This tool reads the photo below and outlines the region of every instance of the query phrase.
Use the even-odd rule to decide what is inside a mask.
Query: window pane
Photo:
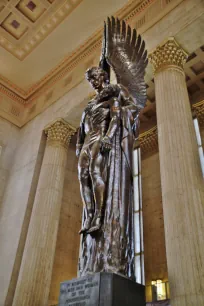
[[[139,189],[140,203],[140,209],[142,209],[142,182],[141,173],[139,176]]]
[[[136,255],[138,256],[135,256],[135,272],[136,282],[141,284],[141,268],[140,255]]]
[[[135,238],[135,253],[139,253],[141,252],[140,241],[140,222],[139,213],[140,212],[134,214],[134,224],[135,230],[134,234]]]
[[[133,151],[133,176],[138,175],[138,149],[137,149]]]
[[[139,173],[141,173],[141,150],[142,149],[138,148],[138,153],[139,167]]]
[[[198,146],[201,146],[201,139],[199,127],[197,118],[196,118],[193,120],[195,129],[196,135]]]
[[[204,177],[204,157],[202,145],[202,142],[200,134],[199,126],[197,118],[196,117],[193,121],[195,129],[197,141],[198,146],[199,154],[201,165],[203,175]]]
[[[137,211],[139,210],[139,187],[138,182],[139,184],[138,176],[134,176],[136,177],[133,177],[133,191],[134,195],[133,193],[134,199],[134,210]]]
[[[143,214],[141,210],[140,213],[140,231],[141,245],[141,252],[144,252],[144,248],[143,233]]]
[[[141,254],[141,245],[143,249],[143,227],[141,231],[141,225],[143,226],[141,222],[142,214],[142,212],[140,212],[142,204],[141,201],[141,153],[140,148],[137,148],[133,153],[133,178],[134,200],[134,233],[135,249],[135,253],[137,254],[134,259],[135,261],[135,272],[136,282],[144,284],[144,254]]]
[[[145,284],[145,277],[144,262],[144,254],[141,254],[141,278],[142,280],[141,282],[144,286]]]
[[[204,159],[203,148],[201,147],[199,147],[199,154],[201,165],[203,175],[204,177]]]

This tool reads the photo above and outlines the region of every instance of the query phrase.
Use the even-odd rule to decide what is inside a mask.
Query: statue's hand
[[[112,145],[111,140],[108,136],[105,136],[101,141],[101,151],[104,152],[108,152],[112,149]]]

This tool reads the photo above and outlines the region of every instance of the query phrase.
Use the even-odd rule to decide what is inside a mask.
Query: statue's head
[[[99,67],[92,67],[87,70],[85,74],[86,79],[90,82],[91,86],[96,90],[99,90],[104,87],[104,85],[108,84],[109,82],[109,80],[108,73],[101,68]]]

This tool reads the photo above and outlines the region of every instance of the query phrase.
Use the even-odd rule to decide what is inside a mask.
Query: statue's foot
[[[94,219],[90,216],[88,216],[84,223],[84,225],[80,231],[79,230],[79,234],[82,234],[90,229],[92,223],[92,219]]]
[[[86,232],[88,233],[92,233],[99,230],[100,229],[102,224],[101,219],[101,217],[99,216],[95,216],[97,217],[94,217],[93,221],[92,221],[90,229]]]

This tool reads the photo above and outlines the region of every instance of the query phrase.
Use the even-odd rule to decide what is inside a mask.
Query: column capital
[[[188,57],[188,55],[184,49],[178,44],[174,38],[175,37],[169,37],[167,40],[160,45],[153,51],[149,54],[149,57],[151,64],[152,62],[154,74],[160,71],[161,70],[166,69],[172,67],[176,67],[183,71],[183,68],[186,61]]]
[[[71,137],[76,131],[76,129],[63,119],[62,118],[58,118],[53,122],[52,123],[47,125],[44,130],[46,135],[47,135],[47,140],[48,144],[57,145],[61,145],[67,148],[68,145],[70,141]]]

